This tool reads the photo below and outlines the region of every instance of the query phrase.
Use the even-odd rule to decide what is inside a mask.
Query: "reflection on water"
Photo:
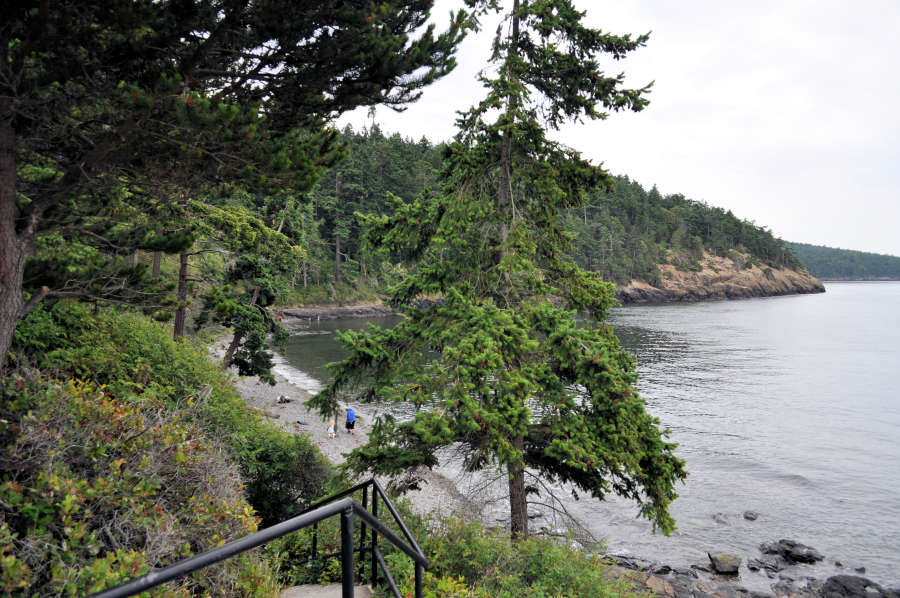
[[[692,474],[671,509],[680,529],[670,538],[650,535],[650,525],[635,518],[635,508],[618,500],[573,502],[567,507],[586,521],[593,532],[607,537],[610,548],[677,565],[706,561],[705,551],[730,550],[753,559],[759,543],[789,537],[815,547],[828,557],[822,565],[803,570],[819,577],[835,574],[834,559],[851,566],[867,566],[869,577],[894,586],[899,580],[894,568],[900,559],[900,400],[896,389],[900,387],[900,283],[829,283],[827,294],[698,304],[618,308],[612,311],[611,321],[623,345],[637,357],[639,375],[638,388],[650,411],[668,428]],[[315,335],[292,337],[285,358],[318,381],[328,379],[323,364],[343,357],[331,331],[364,326],[365,322],[322,322]],[[740,515],[748,509],[761,513],[753,523]],[[397,319],[379,319],[378,325],[392,325]]]

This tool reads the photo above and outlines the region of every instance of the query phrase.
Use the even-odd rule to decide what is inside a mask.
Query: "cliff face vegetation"
[[[685,270],[670,264],[659,264],[660,279],[655,285],[638,278],[618,287],[616,296],[622,304],[655,303],[692,301],[814,293],[824,292],[825,288],[819,280],[802,269],[776,268],[747,261],[746,254],[739,254],[734,258],[717,256],[704,252],[699,269]]]

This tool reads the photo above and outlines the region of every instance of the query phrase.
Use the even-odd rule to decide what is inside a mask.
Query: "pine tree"
[[[447,148],[443,191],[423,194],[414,203],[397,202],[394,215],[367,218],[369,241],[416,262],[416,271],[391,290],[391,300],[407,317],[392,329],[345,333],[341,338],[351,354],[333,367],[333,381],[310,403],[325,413],[336,412],[342,392],[361,389],[359,400],[383,403],[410,402],[418,409],[407,422],[382,415],[374,425],[368,443],[350,455],[349,468],[415,479],[413,468],[438,464],[436,450],[452,444],[464,450],[466,469],[501,468],[508,476],[512,535],[520,538],[528,535],[526,475],[530,472],[550,481],[568,483],[598,499],[613,493],[635,500],[643,515],[668,534],[675,526],[667,507],[676,496],[674,486],[687,472],[635,391],[634,363],[603,319],[614,298],[614,285],[576,267],[564,254],[571,242],[562,225],[563,212],[582,206],[587,191],[611,186],[612,177],[574,151],[548,139],[546,131],[571,120],[603,118],[609,110],[642,110],[648,88],[624,89],[622,76],[605,76],[596,62],[603,53],[618,59],[645,43],[646,37],[615,36],[586,27],[569,0],[514,0],[492,48],[493,78],[483,75],[487,97],[460,117],[457,139]],[[424,295],[441,295],[442,301],[422,307],[417,300]],[[501,10],[500,2],[489,2],[480,9]]]
[[[122,184],[166,187],[175,201],[202,193],[209,184],[251,178],[263,185],[275,182],[269,170],[294,171],[293,185],[315,183],[317,157],[330,151],[326,120],[357,106],[383,103],[399,108],[417,98],[423,87],[454,68],[453,52],[467,26],[459,13],[443,35],[426,26],[432,0],[335,3],[306,0],[211,0],[138,0],[121,4],[95,0],[63,0],[52,3],[32,1],[6,3],[0,26],[0,363],[5,359],[16,323],[46,295],[54,295],[56,288],[23,289],[25,265],[57,213],[66,211],[70,202],[103,204],[104,195]],[[291,156],[290,148],[299,145],[311,153]],[[285,151],[261,151],[274,145]],[[253,146],[243,152],[240,140]]]

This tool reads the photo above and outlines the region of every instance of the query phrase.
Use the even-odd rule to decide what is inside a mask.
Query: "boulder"
[[[671,583],[657,576],[651,575],[645,582],[646,587],[655,594],[672,598],[675,596],[675,591]]]
[[[707,553],[713,568],[715,572],[722,574],[737,574],[741,563],[741,556],[731,553],[719,552],[717,553]]]
[[[746,598],[749,594],[748,590],[740,586],[724,585],[718,585],[711,593],[712,598]]]
[[[650,569],[650,573],[654,575],[666,575],[672,572],[672,568],[668,565],[664,564],[656,564]]]
[[[759,548],[765,554],[778,554],[790,562],[809,563],[813,563],[823,560],[824,556],[815,549],[792,540],[782,539],[776,542],[761,544]]]
[[[745,519],[750,521],[754,521],[759,518],[759,513],[757,512],[748,510],[743,513],[744,520]]]
[[[782,559],[748,559],[746,567],[752,571],[757,571],[763,569],[768,571],[777,572],[781,571],[785,568],[786,564]]]
[[[826,598],[873,598],[886,596],[886,594],[881,586],[864,577],[849,575],[837,575],[827,579],[822,589],[822,595]]]

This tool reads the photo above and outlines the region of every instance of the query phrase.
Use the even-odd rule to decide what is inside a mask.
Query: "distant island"
[[[887,280],[900,280],[900,257],[895,256],[800,243],[789,243],[789,248],[807,268],[812,275],[820,279],[831,280],[860,280],[864,281]]]

